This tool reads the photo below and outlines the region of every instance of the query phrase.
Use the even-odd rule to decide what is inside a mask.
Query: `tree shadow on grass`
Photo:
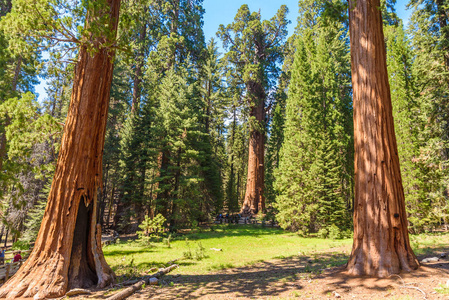
[[[420,287],[428,293],[434,292],[435,284],[429,283],[433,276],[440,276],[446,269],[446,279],[449,272],[449,260],[445,259],[433,264],[426,264],[418,270],[409,274],[400,274],[401,278],[394,276],[384,279],[364,277],[351,277],[344,273],[344,266],[348,259],[348,253],[330,252],[313,252],[306,255],[298,255],[287,257],[280,256],[274,260],[254,262],[242,267],[234,268],[230,265],[217,266],[208,274],[184,274],[179,277],[173,276],[180,271],[176,271],[163,277],[161,286],[145,288],[133,295],[131,299],[195,299],[203,297],[209,299],[246,297],[251,298],[258,298],[284,296],[290,293],[297,293],[295,297],[301,293],[310,292],[311,286],[315,283],[312,291],[314,295],[324,298],[335,291],[343,295],[354,294],[363,298],[367,295],[374,295],[382,297],[389,294],[391,290],[398,291],[406,290],[400,288],[403,279],[407,284],[414,282],[425,282]],[[424,255],[417,256],[419,260],[431,256],[437,256],[448,251],[448,247],[425,248]],[[163,265],[167,262],[146,262],[136,266],[143,269],[147,267]],[[420,295],[418,290],[408,289],[407,291],[412,297]],[[196,263],[181,260],[176,263],[182,266]],[[96,299],[107,298],[97,295]]]
[[[223,297],[234,298],[240,297],[257,298],[284,296],[288,293],[293,292],[299,295],[305,287],[312,285],[311,280],[316,283],[313,291],[319,297],[325,298],[334,291],[344,294],[355,291],[362,294],[366,293],[379,296],[387,295],[393,290],[399,290],[403,279],[408,283],[422,279],[430,281],[436,273],[440,275],[445,269],[449,275],[449,260],[441,260],[433,265],[429,264],[424,265],[417,271],[407,274],[401,274],[401,278],[394,276],[385,279],[364,277],[350,277],[343,271],[349,255],[340,252],[331,253],[313,253],[309,255],[295,256],[254,263],[243,267],[227,269],[199,275],[189,274],[178,277],[168,275],[163,279],[167,283],[173,282],[173,287],[165,286],[152,290],[141,290],[132,299],[147,299],[150,293],[153,299],[195,299],[203,297],[210,299]],[[414,289],[407,289],[406,292],[413,297],[420,297],[420,292]],[[434,250],[433,255],[437,255],[447,248],[441,247]],[[434,292],[434,286],[427,284],[428,293]]]
[[[228,269],[208,274],[195,275],[191,274],[182,276],[178,278],[169,275],[164,278],[168,282],[173,282],[175,287],[166,287],[151,292],[154,299],[192,299],[199,298],[206,295],[212,299],[216,296],[221,295],[233,295],[230,297],[258,297],[277,296],[282,293],[292,289],[299,290],[303,289],[302,280],[306,280],[321,273],[324,268],[345,262],[347,258],[345,254],[336,253],[325,256],[320,254],[309,256],[296,256],[268,261],[257,262],[243,267]],[[143,299],[148,296],[147,292],[144,290],[137,293],[134,297],[136,299]],[[156,295],[152,294],[156,291]]]

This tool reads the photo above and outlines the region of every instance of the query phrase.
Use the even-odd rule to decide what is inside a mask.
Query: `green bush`
[[[12,250],[29,250],[30,248],[30,243],[27,241],[16,241],[12,246]]]
[[[340,239],[351,238],[353,235],[353,231],[350,229],[345,230],[341,230],[337,225],[334,224],[320,229],[317,234],[318,237],[321,238]]]
[[[343,238],[343,234],[341,230],[334,224],[332,224],[332,225],[328,227],[329,234],[329,238],[334,239],[341,239]]]
[[[317,235],[318,237],[323,238],[328,238],[329,234],[329,232],[327,228],[322,228],[318,231]]]
[[[157,214],[153,219],[149,218],[151,217],[145,216],[145,220],[138,226],[143,230],[142,234],[147,236],[154,235],[159,236],[159,234],[164,232],[165,229],[163,225],[166,221],[166,218],[160,214]]]

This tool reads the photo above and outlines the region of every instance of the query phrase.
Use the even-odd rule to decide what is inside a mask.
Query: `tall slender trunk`
[[[142,69],[144,65],[145,53],[145,43],[147,27],[146,21],[144,20],[140,31],[138,40],[139,44],[139,49],[138,54],[136,58],[136,64],[134,77],[133,90],[132,101],[131,114],[134,114],[136,110],[140,104],[141,89],[142,75]],[[147,7],[144,12],[146,14]]]
[[[107,194],[107,189],[109,170],[109,163],[106,168],[106,172],[104,181],[103,182],[103,188],[100,199],[100,208],[98,217],[97,221],[103,229],[104,220],[104,216],[106,204]]]
[[[1,243],[3,238],[5,227],[5,226],[3,223],[1,228],[0,235],[0,245]]]
[[[173,36],[177,35],[178,29],[179,16],[180,0],[172,0],[171,3],[173,7],[171,19],[170,32],[170,37],[175,37]],[[172,69],[170,68],[174,66],[176,58],[176,47],[170,55],[168,62],[167,70]]]
[[[177,169],[175,175],[175,181],[173,196],[176,198],[172,199],[172,206],[170,218],[169,224],[170,222],[170,230],[172,233],[175,229],[176,225],[176,217],[177,219],[176,213],[177,205],[177,201],[180,197],[179,192],[180,179],[181,173],[181,158],[182,148],[179,148],[177,152]]]
[[[9,232],[10,231],[8,227],[6,230],[4,245],[4,247],[7,247],[7,244]]]
[[[113,206],[114,202],[115,184],[113,183],[111,190],[111,192],[108,207],[108,213],[105,226],[107,228],[109,228],[110,224],[110,220]]]
[[[263,86],[259,83],[255,82],[248,82],[247,87],[252,103],[250,114],[250,128],[249,147],[248,166],[247,181],[245,197],[241,213],[245,215],[257,214],[259,211],[263,211],[265,207],[264,192],[264,163],[265,123],[265,94]]]
[[[402,185],[392,112],[391,98],[386,63],[386,55],[379,0],[366,0],[364,1],[350,1],[349,11],[354,115],[355,171],[354,238],[352,252],[347,265],[348,273],[352,275],[364,275],[384,277],[403,271],[410,271],[420,266],[410,246],[407,224],[403,186]]]
[[[96,223],[98,190],[101,185],[102,159],[113,69],[113,60],[115,53],[113,49],[98,47],[92,57],[86,47],[81,45],[75,73],[70,106],[65,126],[58,160],[43,220],[32,253],[12,279],[0,288],[0,298],[22,298],[33,297],[39,299],[61,297],[71,288],[86,288],[95,284],[102,288],[114,282],[114,274],[105,261],[101,247],[101,227]],[[117,28],[120,5],[120,0],[108,0],[99,13],[110,15],[108,27],[115,33]],[[93,44],[102,45],[109,40],[99,38]],[[106,24],[93,24],[97,26],[103,26]]]
[[[443,45],[444,53],[444,57],[446,68],[449,72],[449,31],[447,27],[448,25],[448,16],[444,6],[444,0],[436,0],[439,25],[440,29],[440,31],[443,36],[442,40],[444,41],[445,45]]]
[[[19,55],[17,59],[16,66],[14,70],[14,75],[12,83],[12,90],[14,93],[17,89],[18,82],[22,66],[22,56]]]
[[[169,169],[170,160],[169,158],[170,154],[167,150],[163,150],[160,154],[160,164],[159,175],[163,179],[159,182],[158,187],[160,190],[162,187],[162,192],[158,192],[156,202],[157,209],[156,214],[161,213],[165,218],[169,218],[169,208],[170,202],[169,204],[170,192],[168,187],[170,184],[170,180],[168,175]]]
[[[206,133],[210,134],[210,125],[211,107],[211,82],[209,81],[207,81],[207,85],[206,104],[206,116],[205,125]]]

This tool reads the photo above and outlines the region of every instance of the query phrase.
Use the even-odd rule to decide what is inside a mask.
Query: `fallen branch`
[[[183,258],[181,256],[180,258],[179,258],[174,259],[170,261],[165,265],[172,265],[179,260]]]
[[[141,280],[131,286],[116,294],[106,299],[107,300],[123,300],[142,288],[144,284],[147,285],[154,285],[158,283],[158,279],[178,267],[179,266],[175,264],[170,266],[169,267],[160,269],[156,274],[150,276],[146,276]]]
[[[89,290],[76,288],[77,289],[73,289],[69,291],[64,295],[66,296],[70,296],[68,297],[72,296],[84,294],[90,294],[91,292]]]
[[[214,248],[210,248],[210,250],[219,251],[224,251],[220,248],[221,249]]]

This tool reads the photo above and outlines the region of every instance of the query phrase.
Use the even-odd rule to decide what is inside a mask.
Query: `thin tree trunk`
[[[0,298],[22,298],[33,297],[38,299],[62,297],[68,289],[89,287],[95,284],[99,287],[105,287],[114,281],[114,274],[105,261],[101,247],[101,227],[96,224],[97,206],[97,194],[102,178],[102,158],[109,101],[109,96],[112,77],[114,50],[100,47],[91,57],[85,46],[81,46],[75,73],[70,107],[65,126],[57,165],[43,220],[32,253],[12,279],[0,288]],[[109,14],[110,18],[109,28],[115,33],[117,27],[120,4],[120,0],[108,0],[101,13]],[[103,44],[106,40],[98,38],[93,44]],[[106,24],[93,24],[97,26],[103,26]]]
[[[206,105],[206,116],[205,125],[206,133],[210,134],[210,125],[211,107],[211,82],[209,81],[208,80],[206,84],[207,86]]]
[[[170,194],[168,186],[170,185],[170,180],[164,177],[168,177],[169,165],[170,162],[169,157],[170,153],[166,150],[163,150],[160,155],[160,169],[159,174],[163,179],[158,183],[158,188],[162,187],[163,191],[157,195],[157,199],[156,204],[158,206],[157,213],[161,213],[167,220],[169,217],[169,202]]]
[[[173,7],[172,14],[171,24],[170,29],[170,37],[173,38],[177,36],[178,31],[179,11],[180,0],[172,0],[171,3]],[[174,66],[176,58],[176,53],[177,43],[176,46],[172,53],[170,53],[170,56],[168,61],[167,70],[171,69]]]
[[[409,271],[418,268],[419,264],[411,248],[408,235],[403,186],[402,186],[392,112],[391,98],[386,63],[386,55],[379,0],[366,0],[364,1],[351,1],[349,10],[354,116],[355,171],[354,241],[351,255],[347,265],[348,273],[352,275],[364,275],[384,277],[403,271]]]
[[[172,202],[172,207],[169,224],[170,222],[170,231],[173,232],[175,228],[176,224],[176,217],[177,201],[180,197],[179,193],[179,189],[181,170],[181,157],[182,149],[180,148],[178,149],[177,162],[177,169],[175,175],[175,181],[174,192],[172,196],[175,196],[175,200],[174,198]]]
[[[136,58],[136,64],[134,77],[132,101],[131,114],[134,114],[136,110],[140,104],[141,89],[142,75],[142,69],[144,64],[145,52],[145,46],[146,32],[147,28],[146,25],[146,21],[143,22],[139,35],[139,52]],[[144,13],[146,13],[147,9],[146,7]]]
[[[106,205],[107,193],[107,189],[109,170],[109,164],[106,168],[106,172],[105,177],[103,184],[103,189],[101,195],[100,208],[98,217],[97,221],[103,229],[104,220],[104,216]]]
[[[3,223],[1,228],[0,235],[0,245],[1,243],[3,238],[5,226]]]
[[[115,184],[113,184],[111,191],[110,199],[109,202],[108,211],[108,215],[106,221],[106,228],[109,228],[109,223],[111,215],[111,213],[113,206],[114,198],[115,188]]]
[[[449,32],[447,27],[448,25],[448,18],[447,13],[444,6],[444,0],[436,0],[437,7],[438,13],[438,18],[440,30],[441,34],[443,35],[443,39],[442,40],[446,43],[443,47],[444,51],[444,57],[446,68],[449,72],[449,44],[448,46],[449,40]]]
[[[5,239],[4,244],[5,249],[7,247],[7,243],[9,232],[9,228],[7,228],[6,231]]]
[[[14,72],[14,75],[12,85],[12,90],[14,93],[17,89],[18,82],[21,69],[22,63],[22,56],[19,55]]]

